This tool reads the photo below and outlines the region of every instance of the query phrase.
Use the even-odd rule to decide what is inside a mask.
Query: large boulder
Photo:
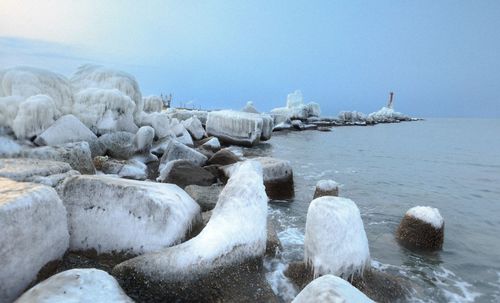
[[[33,158],[45,160],[53,160],[68,163],[73,169],[78,171],[83,174],[95,174],[95,168],[93,164],[90,148],[88,142],[75,142],[73,143],[68,143],[52,146],[48,146],[33,148],[28,148],[23,150],[20,156],[28,158]]]
[[[129,295],[145,301],[168,302],[172,301],[195,302],[274,302],[275,298],[262,273],[262,257],[266,248],[267,199],[263,184],[261,169],[257,163],[246,161],[239,166],[220,195],[219,200],[207,225],[196,237],[179,245],[131,259],[116,266],[112,272]]]
[[[181,143],[176,140],[170,140],[164,151],[161,161],[160,169],[162,169],[168,162],[176,160],[188,160],[199,166],[204,165],[208,158],[202,154],[194,149],[187,146]]]
[[[229,150],[227,149],[222,149],[214,154],[207,162],[208,165],[215,165],[213,164],[222,165],[228,165],[236,163],[241,160],[241,159]]]
[[[306,286],[295,298],[291,303],[308,303],[312,302],[333,303],[345,302],[346,303],[372,303],[374,302],[348,282],[341,278],[333,275],[326,275],[316,279]]]
[[[73,142],[77,142],[82,141],[92,142],[97,139],[96,135],[77,118],[73,115],[66,115],[61,117],[35,139],[35,143],[38,145],[55,145]]]
[[[254,159],[262,164],[264,183],[266,188],[266,192],[269,198],[275,200],[291,199],[294,195],[293,171],[289,161],[270,157],[259,157]]]
[[[202,211],[203,212],[211,210],[215,207],[223,188],[223,187],[219,185],[205,186],[193,185],[189,185],[185,187],[186,193],[190,195],[200,206]]]
[[[21,297],[16,300],[16,303],[31,303],[35,302],[40,303],[69,302],[116,303],[131,303],[135,302],[127,296],[113,277],[104,271],[92,268],[87,269],[72,269],[59,273],[40,283],[25,292]]]
[[[31,183],[18,182],[0,177],[0,302],[11,302],[20,295],[23,290],[35,279],[39,270],[47,263],[61,258],[68,248],[69,236],[68,232],[66,211],[55,190],[47,186]]]
[[[438,209],[425,206],[416,206],[407,211],[400,224],[396,232],[396,237],[399,242],[407,248],[419,250],[437,250],[442,249],[444,238],[444,221]]]
[[[261,115],[263,122],[262,131],[260,139],[262,141],[266,141],[268,140],[272,137],[272,133],[274,128],[274,120],[270,115],[266,115],[265,114]]]
[[[155,131],[152,127],[148,126],[141,126],[135,135],[134,140],[134,142],[138,152],[149,153],[150,150],[155,136]]]
[[[158,250],[178,243],[183,240],[193,224],[199,219],[200,207],[187,194],[176,185],[120,179],[106,176],[76,176],[66,180],[63,190],[62,199],[68,211],[68,224],[71,236],[70,249],[75,250],[87,250],[94,249],[99,253],[122,252],[137,254]]]
[[[117,159],[121,159],[125,160],[131,158],[137,151],[137,147],[134,141],[135,139],[135,135],[128,132],[121,132],[115,132],[102,135],[99,139],[99,143],[105,151],[105,153],[112,157]]]
[[[169,162],[161,168],[159,177],[157,179],[158,182],[169,183],[175,184],[182,188],[186,187],[188,185],[192,185],[209,186],[217,182],[217,177],[208,171],[201,167],[188,160],[184,160],[174,160]]]
[[[359,210],[355,203],[351,199],[329,196],[325,196],[313,200],[309,206],[307,214],[304,244],[304,261],[310,266],[315,277],[322,275],[331,274],[345,278],[350,278],[359,276],[363,274],[364,270],[370,266],[370,256],[368,242]]]
[[[143,113],[142,116],[140,126],[151,126],[155,131],[155,136],[160,139],[167,137],[175,137],[174,133],[171,126],[172,121],[166,113],[152,112],[154,113]]]
[[[209,112],[206,127],[207,134],[217,137],[222,141],[226,143],[247,146],[252,146],[260,142],[263,126],[263,121],[260,115],[256,114],[227,110],[220,111]]]
[[[48,128],[54,122],[57,117],[57,113],[56,106],[53,99],[49,96],[45,95],[35,95],[26,99],[26,100],[19,104],[17,114],[12,124],[12,128],[17,138],[25,139],[29,139],[40,134]]]
[[[182,121],[182,123],[186,129],[190,134],[194,140],[198,140],[202,139],[205,135],[205,131],[200,120],[195,116],[193,116],[186,120]]]

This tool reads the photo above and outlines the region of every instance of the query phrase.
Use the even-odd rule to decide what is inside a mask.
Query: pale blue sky
[[[287,93],[300,88],[306,100],[320,103],[325,114],[335,115],[342,110],[374,111],[384,105],[390,90],[395,91],[395,109],[416,116],[441,116],[500,117],[500,1],[256,1],[131,1],[1,0],[0,5],[0,67],[31,65],[50,69],[69,75],[80,64],[94,62],[123,69],[135,75],[139,82],[144,95],[173,92],[175,101],[192,102],[198,106],[209,108],[240,108],[249,100],[253,100],[257,108],[265,110],[284,105]]]

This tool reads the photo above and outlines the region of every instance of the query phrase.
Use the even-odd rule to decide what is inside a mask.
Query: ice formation
[[[365,122],[367,118],[368,117],[364,114],[360,112],[354,111],[341,111],[338,116],[339,120],[343,121],[344,122],[356,123],[357,122]]]
[[[149,152],[150,149],[152,145],[155,135],[155,131],[152,127],[148,126],[142,126],[137,132],[134,139],[134,142],[138,150],[138,151]]]
[[[22,148],[17,142],[13,140],[9,137],[6,137],[0,136],[0,157],[13,157],[21,152]]]
[[[271,110],[271,114],[274,119],[274,124],[278,125],[279,124],[291,119],[307,120],[310,117],[318,117],[321,113],[320,109],[319,104],[312,102],[304,105],[302,93],[300,90],[296,90],[296,91],[287,95],[287,103],[286,107],[282,107]]]
[[[264,189],[260,165],[255,162],[247,161],[241,163],[221,193],[208,223],[198,236],[182,244],[153,253],[143,255],[124,262],[115,267],[114,274],[120,276],[129,275],[131,270],[144,276],[148,281],[165,282],[171,282],[195,279],[200,274],[205,274],[219,267],[237,264],[264,254],[266,247],[267,198]]]
[[[199,140],[203,138],[205,135],[205,131],[200,120],[195,116],[193,116],[186,120],[182,121],[182,123],[186,129],[195,140]]]
[[[97,139],[96,135],[88,128],[77,118],[73,115],[69,114],[61,117],[36,138],[35,143],[38,145],[54,145],[73,142],[84,141],[90,142]]]
[[[436,208],[425,206],[417,206],[410,209],[406,212],[406,216],[407,215],[420,220],[427,223],[431,224],[434,228],[439,229],[443,227],[444,221],[444,220],[440,213],[438,209]]]
[[[139,254],[158,250],[180,242],[199,218],[200,209],[197,203],[176,185],[121,179],[105,176],[92,176],[86,175],[72,177],[65,181],[62,198],[68,212],[68,224],[71,235],[70,245],[71,249],[78,250],[96,249],[98,253],[117,251],[124,251]]]
[[[259,114],[259,111],[255,108],[253,103],[252,101],[248,101],[241,111],[243,112],[254,113]]]
[[[170,141],[168,145],[165,149],[164,153],[161,159],[160,171],[164,165],[169,162],[175,160],[183,159],[188,160],[201,167],[207,161],[207,157],[195,150],[181,143],[174,139]]]
[[[170,117],[173,118],[177,119],[181,121],[189,119],[190,117],[197,116],[197,117],[205,126],[207,119],[208,115],[207,111],[200,110],[178,109],[173,108],[169,108],[167,111]]]
[[[5,97],[0,97],[0,127],[7,127],[12,128],[13,121],[16,117],[20,105],[25,99],[20,96],[7,96]]]
[[[314,302],[331,303],[372,303],[374,302],[348,282],[343,279],[333,275],[327,274],[314,280],[305,287],[295,298],[291,303],[310,303]]]
[[[30,138],[38,135],[48,128],[54,121],[57,116],[57,110],[54,102],[52,98],[46,95],[35,95],[30,97],[26,100],[19,104],[17,114],[12,124],[12,128],[17,138]]]
[[[147,178],[147,166],[143,163],[135,159],[131,159],[124,164],[118,173],[119,176],[123,178],[138,180],[146,180]]]
[[[23,290],[35,279],[39,271],[46,263],[61,258],[68,248],[69,236],[65,209],[55,190],[47,186],[32,183],[18,182],[0,177],[0,269],[0,302],[11,302],[20,295]]]
[[[290,161],[269,157],[260,157],[252,159],[258,162],[262,165],[263,175],[264,182],[272,181],[290,178],[293,174],[293,172]]]
[[[155,136],[161,139],[170,136],[174,137],[175,135],[172,129],[172,123],[175,123],[169,117],[166,113],[160,113],[155,112],[147,114],[143,112],[140,125],[143,126],[152,126],[155,131]]]
[[[293,92],[288,94],[287,97],[287,108],[292,108],[297,107],[303,105],[303,96],[301,91],[299,90],[297,90]]]
[[[370,114],[367,116],[377,122],[386,122],[392,120],[406,120],[410,118],[406,116],[399,112],[395,112],[393,108],[383,107],[378,111]]]
[[[144,108],[144,112],[150,113],[155,112],[161,112],[163,107],[163,100],[158,96],[153,96],[155,95],[151,96],[143,97]]]
[[[227,110],[220,111],[213,111],[208,114],[206,129],[208,134],[219,138],[219,140],[234,144],[241,145],[252,146],[258,143],[262,134],[263,121],[260,115],[256,114]]]
[[[262,114],[261,117],[263,121],[262,131],[260,139],[262,141],[266,141],[270,139],[271,138],[274,127],[274,120],[271,116],[266,114]]]
[[[110,275],[104,271],[92,268],[86,269],[72,269],[57,274],[31,288],[18,299],[15,303],[30,303],[34,302],[41,303],[63,303],[67,302],[96,303],[133,303],[134,301],[129,298],[120,287],[117,281]]]
[[[203,144],[201,145],[205,148],[207,148],[211,150],[219,150],[221,147],[219,140],[215,137],[212,138]]]
[[[370,263],[370,256],[368,242],[359,210],[355,203],[349,199],[330,196],[325,196],[313,200],[310,205],[307,214],[304,247],[305,248],[304,257],[305,262],[313,268],[315,277],[327,274],[333,274],[345,278],[349,278],[353,276],[362,274],[364,270]]]

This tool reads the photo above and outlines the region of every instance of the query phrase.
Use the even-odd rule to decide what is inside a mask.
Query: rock
[[[291,262],[287,267],[284,273],[284,275],[290,279],[297,286],[299,290],[301,290],[314,279],[314,274],[312,268],[308,267],[304,261],[299,261],[295,262]]]
[[[303,122],[300,120],[292,120],[291,123],[292,127],[296,130],[305,130],[305,126]]]
[[[262,133],[263,121],[261,115],[256,114],[226,110],[216,111],[209,112],[207,120],[206,129],[208,134],[216,137],[221,141],[225,143],[247,146],[252,146],[260,142],[260,140]]]
[[[12,124],[12,128],[17,138],[24,139],[29,139],[38,135],[45,131],[50,125],[52,125],[57,117],[58,110],[57,110],[53,99],[49,96],[41,94],[39,95],[35,95],[28,98],[19,104],[17,114]]]
[[[204,165],[207,160],[207,157],[195,150],[175,140],[171,140],[166,147],[163,155],[160,161],[161,162],[160,166],[160,170],[164,169],[163,168],[168,162],[176,160],[187,160],[191,161],[194,165],[200,166]]]
[[[207,164],[212,165],[216,164],[219,165],[228,165],[233,164],[241,160],[240,158],[230,151],[226,149],[222,149],[214,154],[207,162]]]
[[[314,302],[335,303],[339,302],[352,303],[372,303],[374,302],[361,292],[354,287],[348,282],[339,277],[332,275],[326,275],[316,279],[306,286],[295,298],[291,303],[305,303]]]
[[[286,122],[282,122],[274,126],[273,131],[280,131],[289,130],[293,128],[292,124],[291,126],[291,121],[290,123],[285,121]]]
[[[221,168],[223,166],[215,164],[213,165],[208,165],[203,167],[203,169],[207,170],[209,172],[220,180],[223,180],[225,183],[227,180],[227,178]]]
[[[89,269],[72,269],[59,273],[40,283],[33,287],[16,300],[16,303],[30,303],[34,302],[41,303],[66,302],[127,303],[135,302],[127,296],[113,277],[104,271],[91,268]]]
[[[73,169],[78,171],[83,174],[95,174],[95,168],[92,161],[91,153],[88,142],[75,142],[73,143],[67,143],[59,145],[41,147],[26,149],[21,152],[21,157],[41,159],[44,160],[53,160],[68,163]]]
[[[368,117],[370,119],[376,123],[389,123],[403,121],[407,121],[411,120],[411,118],[399,112],[394,111],[394,108],[384,107],[379,110],[379,111],[369,114]]]
[[[269,115],[261,115],[263,121],[262,132],[260,139],[261,141],[265,141],[269,140],[272,136],[272,134],[274,126],[274,119]]]
[[[194,143],[190,134],[182,125],[183,124],[179,124],[182,126],[182,133],[181,135],[176,137],[176,140],[181,143],[189,147],[194,147]]]
[[[209,150],[202,148],[198,148],[195,150],[202,154],[206,157],[208,158],[206,159],[210,159],[215,153],[210,150]]]
[[[362,277],[356,277],[351,281],[352,285],[376,302],[384,303],[397,302],[405,302],[409,294],[410,287],[406,281],[399,277],[373,269],[364,272]]]
[[[196,110],[181,109],[175,108],[171,108],[167,110],[169,115],[172,118],[178,119],[179,121],[183,121],[195,116],[200,120],[203,125],[205,125],[207,121],[208,111]]]
[[[182,188],[186,187],[188,185],[192,185],[209,186],[217,182],[217,178],[208,171],[195,164],[191,161],[187,160],[174,160],[167,163],[160,171],[160,175],[157,179],[158,182],[169,183],[175,184]]]
[[[339,184],[336,182],[332,180],[321,180],[317,182],[313,199],[315,199],[324,196],[338,196],[339,194]]]
[[[293,171],[290,162],[285,160],[268,157],[260,157],[253,159],[260,162],[263,168],[264,182],[266,188],[266,192],[270,199],[276,200],[289,199],[293,198],[294,192]]]
[[[93,161],[95,168],[105,174],[113,174],[118,175],[118,174],[125,164],[127,160],[119,160],[113,159],[107,156],[96,156],[98,157],[94,157]]]
[[[21,153],[22,149],[21,145],[10,137],[2,136],[0,136],[0,157],[4,158],[13,157]]]
[[[96,135],[75,116],[70,114],[61,117],[36,138],[34,142],[38,145],[57,145],[67,143],[84,141],[91,142],[97,139]]]
[[[219,151],[221,149],[221,145],[219,141],[216,137],[212,137],[210,138],[200,145],[202,148],[215,152]]]
[[[278,236],[274,225],[272,221],[268,218],[267,223],[267,231],[266,252],[266,256],[273,257],[274,257],[278,254],[279,254],[282,249],[282,246]]]
[[[200,120],[195,116],[193,116],[186,120],[182,121],[182,123],[186,129],[190,134],[194,140],[198,140],[202,139],[205,135],[205,131]]]
[[[134,134],[127,132],[115,132],[102,135],[98,140],[100,145],[104,146],[106,154],[116,159],[121,159],[126,160],[132,157],[137,151],[137,147],[134,142],[135,138]]]
[[[189,185],[185,187],[186,193],[190,195],[200,206],[202,212],[212,210],[215,206],[219,198],[219,196],[223,188],[224,187],[219,185],[205,186],[193,185]]]
[[[350,112],[346,111],[343,111],[339,113],[338,119],[343,123],[348,124],[352,124],[366,122],[366,118],[367,119],[366,115],[360,112],[354,111]]]
[[[304,261],[311,266],[315,276],[330,274],[345,278],[350,278],[362,275],[364,270],[370,266],[370,256],[368,242],[359,210],[355,203],[349,199],[329,196],[325,196],[313,200],[308,209],[306,223],[304,246]]]
[[[161,112],[163,108],[163,101],[161,97],[152,95],[151,96],[143,97],[144,108],[144,112],[149,113],[157,112]]]
[[[257,163],[248,161],[239,165],[219,197],[219,200],[207,225],[196,237],[179,245],[133,258],[114,267],[113,274],[131,297],[147,301],[167,302],[174,301],[205,302],[277,302],[263,275],[261,258],[265,252],[266,242],[267,200],[263,184],[262,173]]]
[[[142,126],[137,132],[134,138],[134,142],[135,146],[136,147],[138,152],[149,153],[150,150],[155,136],[155,131],[152,127],[148,126]]]
[[[148,177],[148,171],[147,165],[135,159],[131,159],[127,161],[126,161],[118,173],[118,176],[122,177],[122,178],[138,180],[146,180]]]
[[[151,126],[155,131],[155,136],[160,139],[167,137],[176,137],[171,127],[171,121],[166,113],[160,113],[154,112],[152,113],[143,113],[140,126]]]
[[[424,206],[416,206],[407,211],[400,224],[396,232],[396,237],[399,242],[407,248],[419,250],[438,250],[442,249],[444,238],[444,221],[438,209]]]
[[[68,211],[68,224],[71,236],[70,248],[77,251],[95,249],[98,253],[121,252],[137,254],[158,250],[181,242],[186,236],[192,225],[199,220],[200,207],[185,192],[175,185],[129,180],[104,176],[76,176],[66,180],[63,191],[62,200]]]
[[[4,178],[0,178],[0,292],[0,302],[11,302],[19,296],[22,292],[36,277],[39,270],[47,263],[61,258],[67,249],[69,238],[66,215],[66,211],[55,190],[47,186],[31,183],[18,182]]]
[[[164,137],[153,143],[152,149],[150,150],[151,152],[152,153],[158,156],[160,156],[164,154],[170,142],[171,141],[175,139],[175,137]]]

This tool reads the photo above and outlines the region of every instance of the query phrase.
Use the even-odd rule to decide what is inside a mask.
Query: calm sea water
[[[270,141],[256,149],[244,151],[248,155],[267,155],[290,160],[294,169],[295,189],[295,199],[289,203],[272,203],[271,212],[278,225],[279,236],[284,245],[284,251],[281,259],[267,260],[268,278],[285,301],[293,298],[295,292],[283,277],[282,270],[286,262],[302,259],[305,221],[308,206],[311,200],[316,182],[322,179],[332,179],[342,184],[341,195],[356,202],[361,211],[369,242],[373,265],[383,270],[408,277],[414,288],[412,301],[429,302],[500,302],[500,120],[466,119],[430,119],[425,121],[395,124],[386,124],[369,127],[339,127],[328,133],[312,131],[283,133],[275,133]],[[394,238],[394,232],[407,209],[419,205],[438,207],[445,220],[445,241],[443,251],[424,255],[414,253],[399,246]]]

